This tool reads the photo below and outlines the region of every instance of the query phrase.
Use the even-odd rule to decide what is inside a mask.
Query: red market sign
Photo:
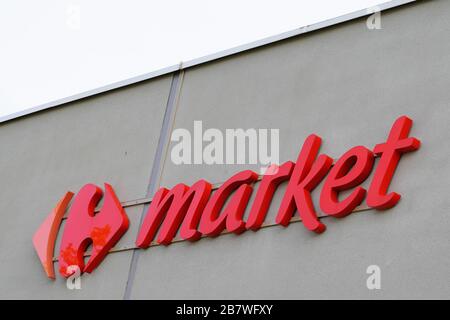
[[[326,154],[319,154],[321,138],[313,134],[306,138],[295,163],[288,161],[279,166],[272,166],[262,178],[246,222],[243,217],[253,190],[253,183],[259,179],[255,172],[247,170],[234,174],[212,194],[212,184],[202,179],[190,186],[181,183],[170,189],[160,188],[152,200],[136,238],[136,247],[148,248],[153,241],[165,245],[170,245],[178,231],[183,240],[195,241],[204,236],[214,237],[225,231],[239,234],[249,229],[256,231],[262,226],[275,191],[281,183],[287,181],[287,187],[276,217],[276,223],[284,226],[288,225],[294,213],[298,213],[305,228],[316,233],[324,232],[326,227],[319,219],[310,194],[323,180],[324,184],[320,193],[320,208],[327,215],[340,218],[349,214],[366,199],[366,204],[370,207],[379,210],[389,209],[397,204],[400,199],[399,193],[387,191],[402,154],[417,150],[420,146],[420,140],[409,136],[413,121],[404,115],[395,121],[385,142],[378,144],[371,150],[363,146],[356,146],[347,151],[335,162]],[[101,262],[128,229],[129,220],[112,187],[105,183],[105,194],[99,187],[88,183],[78,192],[70,208],[61,241],[58,261],[60,274],[64,277],[70,276],[69,266],[78,266],[82,272],[92,272]],[[74,194],[68,191],[34,235],[33,243],[47,276],[54,279],[53,255],[56,237],[65,212]],[[373,169],[374,174],[367,190],[359,185],[369,177]],[[92,242],[92,253],[87,263],[84,263],[84,253]],[[103,195],[104,200],[101,210],[95,214],[95,209]],[[352,191],[344,199],[338,195],[344,190]],[[381,157],[374,169],[374,156]]]

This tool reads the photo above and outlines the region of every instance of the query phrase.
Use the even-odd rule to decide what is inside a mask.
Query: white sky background
[[[196,58],[331,18],[379,4],[388,0],[204,0],[77,0],[2,0],[0,8],[0,117],[68,96]]]

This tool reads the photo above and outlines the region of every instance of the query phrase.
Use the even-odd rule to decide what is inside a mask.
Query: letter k
[[[310,135],[305,141],[301,150],[294,168],[276,218],[276,223],[286,226],[289,224],[295,210],[297,209],[304,225],[308,229],[317,233],[321,233],[326,230],[326,226],[320,222],[317,216],[311,196],[311,192],[320,182],[326,175],[333,163],[333,159],[324,154],[317,157],[321,144],[321,138],[315,135]]]

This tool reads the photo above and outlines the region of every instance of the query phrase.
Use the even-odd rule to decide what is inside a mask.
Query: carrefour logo
[[[215,237],[223,233],[240,234],[249,230],[257,231],[262,227],[275,192],[281,183],[287,182],[287,186],[276,216],[276,224],[287,226],[295,219],[301,221],[307,230],[319,233],[325,232],[326,227],[320,218],[310,195],[323,180],[323,185],[320,191],[320,209],[325,215],[340,218],[355,212],[364,200],[368,207],[380,210],[388,209],[396,205],[400,199],[400,194],[388,190],[402,154],[420,149],[420,140],[409,136],[413,121],[404,115],[394,122],[386,141],[371,148],[360,146],[353,147],[336,160],[325,154],[320,154],[321,138],[313,134],[306,138],[295,163],[288,161],[280,165],[271,165],[262,176],[250,170],[240,171],[216,188],[206,180],[200,180],[190,186],[180,183],[170,189],[160,188],[153,197],[135,240],[136,249],[145,249],[153,244],[170,245],[178,233],[183,241],[196,241],[204,237]],[[58,260],[60,276],[69,277],[77,268],[82,272],[93,272],[129,228],[128,217],[112,186],[105,184],[104,191],[94,184],[87,184],[75,195],[68,191],[34,234],[33,243],[40,260],[48,277],[55,279],[54,262]],[[68,213],[62,236],[57,259],[54,256],[55,242],[66,212]],[[244,214],[249,204],[250,197],[254,191],[256,182],[260,182],[250,208],[248,218],[244,219]],[[374,171],[367,189],[360,186]],[[84,258],[89,245],[93,248],[86,263]],[[101,209],[96,209],[103,197]],[[293,217],[296,211],[299,217]],[[341,191],[347,191],[344,196]]]

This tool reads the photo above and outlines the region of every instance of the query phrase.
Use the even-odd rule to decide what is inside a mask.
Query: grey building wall
[[[367,30],[365,17],[181,71],[178,83],[172,83],[173,75],[164,76],[74,102],[67,106],[41,112],[0,125],[0,212],[2,219],[0,226],[0,298],[227,298],[450,298],[449,213],[450,167],[449,163],[450,79],[450,1],[436,0],[419,2],[382,12],[382,30]],[[111,183],[122,201],[144,198],[150,185],[170,187],[180,182],[192,183],[201,178],[217,183],[222,182],[241,169],[259,169],[251,165],[173,165],[169,155],[171,145],[163,125],[164,116],[170,128],[192,128],[194,120],[202,120],[204,128],[280,128],[280,161],[295,160],[305,137],[312,132],[323,138],[322,151],[337,159],[348,148],[358,145],[372,146],[384,141],[394,120],[403,113],[415,120],[411,135],[422,139],[421,149],[402,158],[390,188],[402,194],[403,198],[396,207],[384,212],[372,210],[352,214],[344,219],[323,218],[328,230],[320,236],[309,232],[298,222],[285,227],[277,226],[239,235],[225,235],[192,243],[183,242],[136,251],[130,250],[109,254],[96,271],[82,277],[82,290],[67,290],[61,277],[53,283],[46,278],[31,243],[33,233],[66,190],[78,191],[85,183]],[[132,247],[143,210],[141,205],[126,209],[131,222],[130,229],[115,248]],[[366,267],[373,264],[381,266],[383,289],[371,291],[366,288]],[[273,221],[284,190],[284,185],[277,192],[266,220]],[[157,153],[158,140],[163,149]],[[153,168],[153,181],[148,181]]]
[[[0,172],[1,190],[0,197],[2,221],[0,225],[0,249],[1,255],[0,298],[122,298],[126,283],[132,252],[112,255],[101,268],[103,272],[94,273],[83,277],[83,290],[68,291],[61,277],[54,282],[46,278],[31,242],[33,234],[67,190],[77,192],[85,183],[94,183],[102,187],[104,182],[112,183],[119,199],[137,199],[145,196],[171,83],[171,77],[167,76],[159,79],[117,90],[72,103],[68,106],[39,113],[32,116],[5,123],[0,126],[0,142],[2,153],[0,160]],[[130,220],[130,229],[118,245],[126,241],[130,242],[138,227],[140,208],[127,209]]]

